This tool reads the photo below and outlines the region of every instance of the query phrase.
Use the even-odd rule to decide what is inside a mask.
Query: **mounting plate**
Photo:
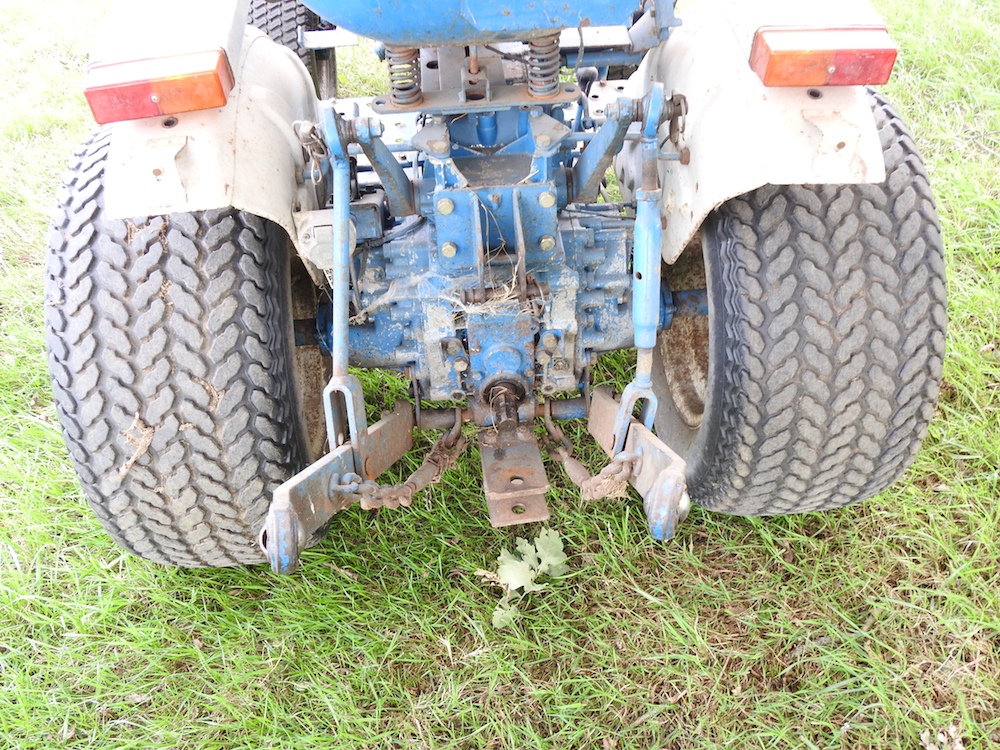
[[[492,527],[500,527],[547,520],[550,516],[544,496],[550,487],[542,461],[537,441],[530,426],[505,425],[500,430],[490,427],[479,430],[478,439],[482,467],[484,488]]]

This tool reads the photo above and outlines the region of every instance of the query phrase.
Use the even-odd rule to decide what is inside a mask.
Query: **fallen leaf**
[[[551,576],[557,576],[565,574],[570,569],[566,563],[567,557],[563,550],[563,543],[559,533],[551,529],[543,529],[534,542],[538,553],[539,562],[538,569],[540,573],[545,573]]]
[[[497,574],[500,582],[511,592],[521,589],[526,593],[543,590],[542,586],[534,583],[538,571],[522,559],[515,557],[504,549],[498,559],[498,567]]]
[[[510,604],[508,600],[502,599],[498,604],[493,613],[492,622],[493,626],[498,629],[502,629],[511,626],[516,619],[520,616],[520,612],[515,605]]]
[[[539,556],[536,551],[536,546],[530,542],[523,538],[518,537],[516,541],[516,549],[523,561],[532,567],[538,569],[540,564]]]
[[[494,583],[498,585],[502,585],[498,576],[495,572],[482,569],[477,569],[474,574],[479,577],[485,582]]]

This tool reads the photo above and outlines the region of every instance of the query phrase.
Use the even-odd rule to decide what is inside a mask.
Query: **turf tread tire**
[[[299,2],[295,0],[278,0],[274,2],[267,0],[251,0],[248,12],[248,23],[264,32],[275,42],[296,52],[306,65],[312,70],[312,51],[299,46],[297,30],[299,26],[314,28],[318,25],[318,17]]]
[[[76,152],[59,192],[47,256],[45,326],[55,405],[72,460],[96,515],[117,543],[146,560],[185,567],[218,567],[263,561],[255,540],[275,488],[299,468],[304,454],[304,434],[292,384],[286,244],[272,225],[235,209],[110,221],[103,216],[103,172],[110,139],[106,129],[97,133]]]
[[[741,515],[770,515],[831,509],[871,497],[891,485],[909,466],[919,449],[935,410],[942,374],[946,320],[946,286],[940,226],[927,175],[910,133],[885,99],[871,91],[871,102],[885,157],[886,179],[883,184],[827,186],[767,186],[722,205],[706,223],[706,263],[714,309],[709,346],[717,368],[711,376],[704,421],[689,461],[689,491],[693,501],[712,510]]]

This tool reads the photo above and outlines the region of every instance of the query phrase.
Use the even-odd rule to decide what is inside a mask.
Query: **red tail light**
[[[766,86],[803,86],[880,85],[888,82],[898,51],[885,27],[858,27],[838,29],[811,29],[761,28],[755,35],[749,64]]]
[[[225,106],[234,83],[232,72],[225,51],[219,50],[152,59],[90,65],[85,78],[85,95],[96,121],[101,124],[119,121],[153,117]]]

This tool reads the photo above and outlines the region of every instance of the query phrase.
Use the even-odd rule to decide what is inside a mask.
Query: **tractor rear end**
[[[117,542],[149,560],[192,567],[268,562],[288,574],[345,507],[404,508],[453,464],[471,439],[479,446],[487,510],[494,526],[547,520],[548,478],[538,440],[587,499],[638,491],[653,537],[669,540],[693,503],[724,513],[764,515],[836,508],[880,492],[906,469],[925,435],[940,384],[945,322],[942,249],[934,202],[912,139],[886,101],[868,87],[888,80],[897,49],[866,2],[819,9],[796,3],[689,3],[682,25],[670,0],[651,0],[629,7],[593,2],[438,3],[238,2],[217,3],[211,18],[182,2],[132,49],[118,33],[88,73],[87,96],[98,122],[111,123],[82,148],[61,194],[50,247],[47,322],[55,397],[71,454],[95,511]],[[357,42],[357,35],[373,38],[390,86],[374,99],[336,97],[336,48]],[[355,368],[390,368],[408,381],[411,397],[370,425]],[[601,354],[635,348],[635,369],[620,395],[591,386],[591,369]],[[414,429],[442,431],[418,469],[402,484],[382,484],[379,477],[412,447]],[[594,476],[576,457],[559,421],[583,418],[608,461]]]

